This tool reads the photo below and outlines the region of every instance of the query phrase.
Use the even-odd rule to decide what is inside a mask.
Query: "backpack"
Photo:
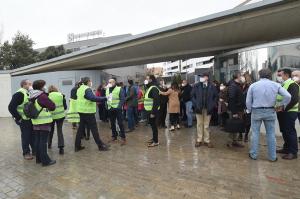
[[[26,117],[32,119],[37,119],[39,115],[43,109],[42,108],[39,112],[35,106],[35,100],[37,99],[33,99],[26,103],[24,105],[23,111]]]

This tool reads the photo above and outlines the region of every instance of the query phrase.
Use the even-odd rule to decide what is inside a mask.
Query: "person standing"
[[[179,97],[180,91],[177,83],[175,82],[174,81],[171,85],[171,88],[166,92],[160,92],[160,95],[168,96],[169,100],[168,101],[168,110],[170,117],[170,122],[171,124],[170,131],[174,131],[176,126],[176,129],[180,129],[179,121],[180,105]]]
[[[154,75],[149,75],[151,76],[147,76],[145,81],[144,82],[147,88],[145,95],[144,102],[144,107],[147,112],[149,116],[149,124],[151,125],[152,131],[153,136],[151,137],[153,138],[148,141],[148,147],[155,147],[159,145],[158,138],[158,134],[157,121],[160,101],[159,90],[158,86],[157,81]]]
[[[51,130],[48,139],[48,149],[51,149],[52,147],[52,141],[55,127],[55,123],[57,128],[58,146],[59,150],[59,154],[62,155],[64,154],[64,140],[63,131],[62,129],[65,117],[65,111],[67,108],[66,100],[64,95],[62,93],[58,92],[58,89],[54,86],[52,85],[48,87],[49,99],[53,102],[54,102],[56,107],[54,111],[51,111],[52,118],[53,120]]]
[[[245,104],[241,82],[242,82],[241,78],[242,76],[240,72],[236,71],[233,75],[233,79],[229,82],[228,93],[228,106],[229,114],[230,118],[238,118],[242,120],[244,114]],[[243,129],[242,128],[240,132],[232,133],[229,136],[229,140],[227,144],[228,147],[237,147],[241,148],[245,146],[243,145],[238,142],[238,133],[243,133]]]
[[[286,106],[282,105],[283,97],[280,95],[277,96],[277,108],[276,106],[278,120],[280,128],[284,142],[283,148],[276,152],[283,154],[282,158],[288,160],[296,159],[298,151],[297,132],[295,126],[295,122],[297,118],[299,109],[299,86],[291,78],[292,71],[286,68],[278,71],[278,81],[282,82],[282,87],[290,93],[291,97],[290,103]]]
[[[144,122],[145,121],[144,112],[143,114],[144,110],[144,92],[141,85],[140,87],[139,85],[138,92],[138,114],[140,118],[140,122]]]
[[[251,76],[247,73],[245,73],[241,78],[241,82],[243,93],[243,98],[245,105],[246,103],[246,98],[248,90],[252,82],[251,80]],[[248,135],[250,131],[251,123],[251,113],[247,113],[246,110],[246,106],[245,109],[243,117],[245,126],[244,133],[245,133],[244,138],[244,142],[248,142]],[[243,140],[243,133],[239,133],[239,135],[238,140],[241,141]]]
[[[98,145],[98,149],[101,151],[107,151],[109,148],[100,138],[95,116],[96,110],[96,102],[100,102],[106,100],[106,97],[99,97],[95,96],[91,88],[92,86],[92,82],[90,78],[89,77],[86,77],[82,78],[82,85],[78,88],[77,93],[77,109],[80,116],[80,122],[78,130],[76,135],[75,146],[75,152],[77,152],[84,149],[85,147],[81,145],[81,139],[83,135],[85,130],[85,126],[89,127],[91,131],[96,144]]]
[[[300,70],[296,70],[292,72],[292,80],[294,80],[298,85],[299,87],[300,85]],[[299,107],[297,115],[299,123],[300,123],[300,98],[299,96],[299,100],[298,102],[299,106],[297,107]],[[298,137],[299,142],[300,144],[300,137]],[[300,97],[300,94],[299,95]]]
[[[225,127],[227,119],[228,119],[227,107],[228,105],[228,89],[226,84],[225,83],[221,83],[220,88],[219,96],[218,109],[219,121],[220,119],[219,123],[221,127]]]
[[[193,105],[195,109],[197,121],[197,138],[196,142],[195,147],[199,147],[204,144],[206,146],[213,149],[213,145],[210,140],[209,124],[210,122],[212,112],[218,101],[218,94],[217,90],[213,84],[209,81],[209,75],[208,73],[204,73],[200,75],[200,82],[194,85],[194,86],[191,93],[191,97]]]
[[[107,86],[106,93],[108,109],[110,120],[112,132],[112,138],[111,142],[115,142],[118,141],[118,134],[116,124],[117,123],[120,130],[119,133],[120,138],[121,136],[121,145],[125,145],[126,143],[126,139],[124,127],[123,122],[122,108],[124,104],[125,100],[124,90],[120,87],[116,85],[116,80],[114,79],[110,79]]]
[[[159,128],[167,128],[166,121],[167,113],[168,97],[169,96],[161,95],[160,98],[160,105],[158,119],[159,117],[158,122],[158,124]],[[167,92],[168,90],[165,85],[163,79],[161,82],[160,80],[159,90],[163,92]]]
[[[268,159],[272,162],[277,161],[276,152],[275,124],[276,116],[275,108],[276,102],[276,98],[278,94],[283,96],[282,101],[282,105],[285,107],[289,102],[291,97],[289,93],[277,83],[271,81],[272,76],[272,72],[268,69],[261,69],[259,73],[260,80],[249,87],[247,95],[246,100],[247,113],[251,113],[251,125],[252,131],[251,144],[251,148],[249,153],[249,157],[255,161],[258,157],[260,134],[260,128],[263,121],[266,131],[266,136],[268,148]]]
[[[45,88],[46,82],[43,80],[37,80],[33,82],[33,90],[30,94],[30,98],[29,100],[34,102],[35,109],[39,111],[38,117],[34,119],[31,119],[35,136],[36,159],[36,164],[42,163],[43,166],[49,166],[55,164],[56,162],[55,160],[51,160],[47,153],[47,144],[49,133],[50,133],[53,120],[50,111],[54,111],[56,107],[54,103],[49,99],[48,95],[45,91],[46,87]]]
[[[81,83],[82,82],[77,82],[75,86],[71,89],[70,95],[69,106],[69,110],[67,112],[66,117],[68,122],[72,123],[72,126],[74,130],[77,128],[77,125],[80,121],[80,117],[77,111],[76,100],[77,102],[77,97],[76,92],[77,94],[77,89],[80,87]]]
[[[129,85],[128,90],[128,94],[126,98],[127,109],[128,125],[128,132],[130,132],[134,131],[136,123],[136,115],[135,117],[137,110],[138,102],[137,98],[137,94],[135,86],[133,84],[133,80],[128,80]]]
[[[13,95],[8,107],[8,109],[14,119],[16,123],[20,128],[21,132],[21,139],[23,154],[24,159],[28,160],[32,160],[33,158],[32,154],[36,153],[35,152],[34,143],[34,137],[31,120],[25,116],[23,109],[24,109],[24,105],[29,101],[29,96],[28,91],[31,87],[31,83],[29,80],[25,79],[26,80],[22,80],[20,84],[21,88]]]
[[[102,122],[108,122],[107,115],[106,102],[98,102],[97,104],[98,108],[99,118]],[[104,83],[103,85],[101,84],[97,89],[96,93],[94,94],[98,97],[105,96],[105,89],[106,85]]]
[[[187,80],[183,80],[182,83],[182,91],[181,96],[182,100],[185,104],[186,110],[187,122],[186,127],[191,129],[193,120],[193,115],[192,104],[193,106],[191,99],[191,95],[192,87],[188,84]]]

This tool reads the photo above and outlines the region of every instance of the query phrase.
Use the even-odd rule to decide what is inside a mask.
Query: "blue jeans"
[[[128,129],[132,130],[133,128],[134,130],[135,124],[135,107],[131,107],[129,106],[127,110],[128,127]]]
[[[192,102],[192,101],[189,101],[185,103],[186,109],[187,120],[187,124],[188,126],[192,126],[193,118]]]
[[[252,110],[251,119],[251,126],[252,130],[251,145],[250,154],[255,160],[258,156],[259,151],[260,135],[260,128],[263,121],[266,130],[266,134],[268,149],[268,156],[269,160],[274,161],[276,158],[276,145],[275,130],[275,126],[276,114],[274,109],[254,109]]]

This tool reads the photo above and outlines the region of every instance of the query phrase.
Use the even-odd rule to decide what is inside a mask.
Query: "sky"
[[[11,39],[17,31],[27,34],[32,38],[35,43],[34,48],[37,48],[67,43],[67,37],[68,33],[82,33],[97,30],[103,30],[107,36],[130,33],[137,34],[192,19],[230,9],[240,4],[244,0],[104,0],[8,0],[0,0],[0,36],[2,32],[2,41]]]

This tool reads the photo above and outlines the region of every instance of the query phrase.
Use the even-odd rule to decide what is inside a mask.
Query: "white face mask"
[[[43,88],[44,93],[45,92],[47,91],[47,87],[45,85]]]
[[[246,81],[244,76],[243,75],[240,79],[241,84],[242,83],[246,83],[244,82]]]
[[[277,80],[279,83],[283,83],[283,78],[281,76],[277,76]]]
[[[107,85],[107,88],[111,88],[112,86],[111,82],[110,84],[109,82]]]
[[[201,82],[205,82],[206,81],[204,77],[200,77],[199,80]]]
[[[92,89],[93,84],[94,83],[90,82],[90,86]]]
[[[149,83],[148,80],[145,80],[144,83],[146,85]]]
[[[225,88],[225,86],[220,86],[220,90],[224,90]]]
[[[300,78],[296,76],[295,75],[292,79],[294,80],[292,81],[299,82],[300,80]]]

